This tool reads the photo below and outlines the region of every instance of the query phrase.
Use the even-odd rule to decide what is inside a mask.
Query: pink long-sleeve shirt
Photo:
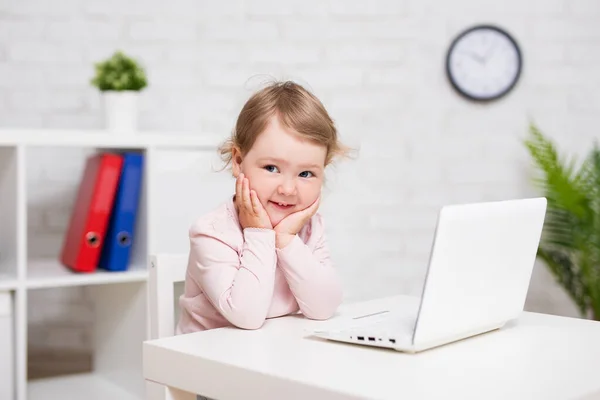
[[[266,319],[298,312],[311,319],[327,319],[333,315],[342,300],[341,284],[331,262],[322,218],[317,212],[287,246],[282,249],[276,248],[274,231],[270,229],[241,228],[232,198],[215,210],[197,220],[189,230],[190,251],[183,296],[179,300],[181,315],[175,332],[179,334],[233,325],[245,329],[256,329],[261,327]]]

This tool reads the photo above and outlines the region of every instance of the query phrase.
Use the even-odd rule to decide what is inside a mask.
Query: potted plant
[[[90,83],[101,91],[104,105],[107,129],[111,131],[128,132],[133,132],[137,130],[138,108],[139,93],[148,85],[145,71],[137,62],[120,51],[116,51],[110,58],[95,64],[95,74]]]
[[[540,174],[534,180],[536,186],[542,190],[548,201],[548,207],[541,241],[537,254],[578,307],[582,317],[600,320],[600,150],[596,142],[581,163],[577,164],[575,158],[568,160],[559,155],[555,144],[543,135],[535,125],[531,124],[529,130],[530,136],[525,140],[525,144]]]

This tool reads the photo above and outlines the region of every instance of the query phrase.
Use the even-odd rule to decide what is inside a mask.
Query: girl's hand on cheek
[[[281,248],[285,247],[317,211],[320,204],[320,195],[312,205],[305,209],[291,214],[279,222],[274,228],[277,235],[277,247]]]
[[[250,190],[248,180],[241,172],[236,180],[236,200],[235,200],[238,210],[238,216],[240,224],[243,229],[248,228],[252,228],[273,229],[270,220],[266,211],[260,202],[254,190]]]

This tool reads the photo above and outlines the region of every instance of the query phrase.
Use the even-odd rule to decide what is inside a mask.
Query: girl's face
[[[305,209],[314,203],[320,194],[324,176],[326,153],[326,147],[301,137],[293,131],[281,125],[277,117],[272,117],[265,129],[257,138],[252,147],[243,158],[238,149],[234,149],[232,156],[233,164],[233,172],[236,177],[242,172],[248,178],[251,189],[255,190],[260,201],[269,216],[271,222],[274,227],[288,215]]]

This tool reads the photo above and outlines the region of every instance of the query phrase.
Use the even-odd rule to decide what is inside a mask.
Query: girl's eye
[[[307,178],[315,175],[312,172],[308,171],[304,171],[300,173],[299,176],[303,178]]]
[[[279,172],[279,171],[277,167],[273,165],[268,165],[263,168],[269,172],[274,172],[272,173]]]

